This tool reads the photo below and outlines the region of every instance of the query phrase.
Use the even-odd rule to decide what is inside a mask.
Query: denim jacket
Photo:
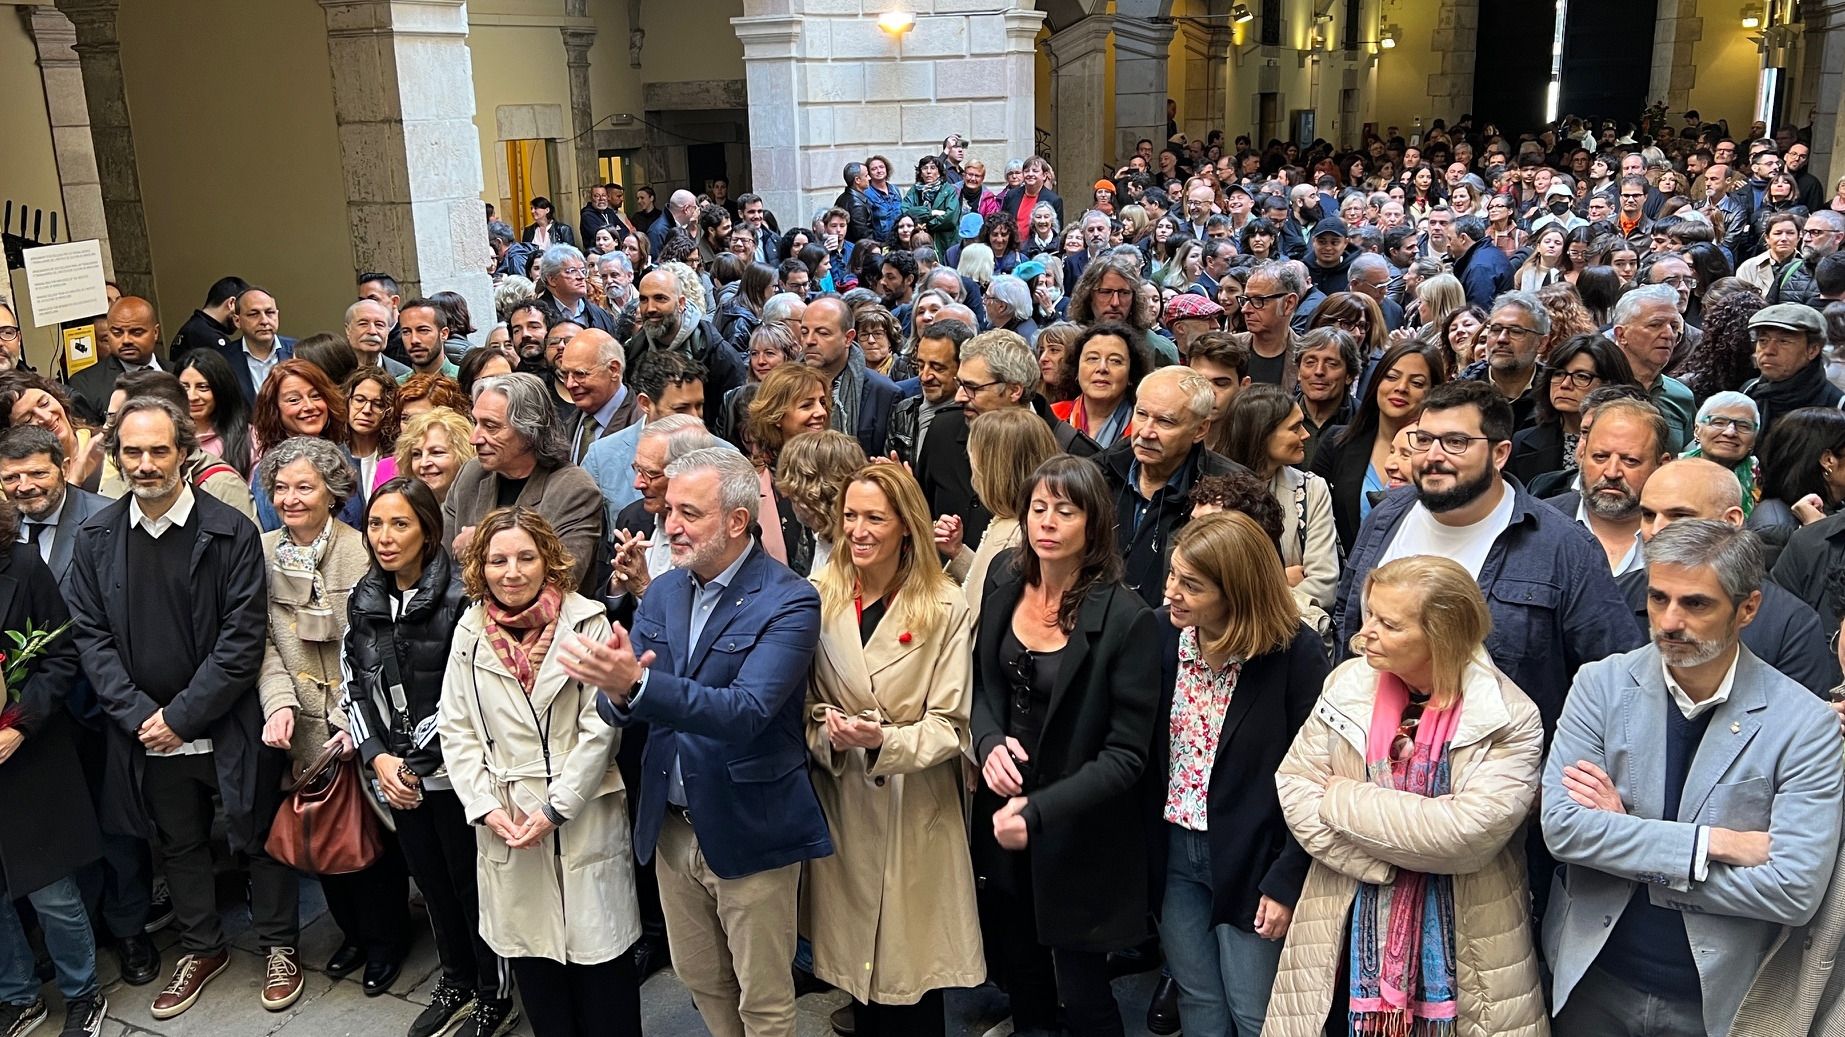
[[[1478,577],[1492,616],[1492,629],[1485,643],[1493,662],[1539,706],[1547,735],[1553,730],[1576,670],[1583,664],[1643,646],[1647,640],[1610,573],[1603,551],[1582,525],[1529,494],[1515,478],[1506,475],[1504,483],[1514,494],[1512,521],[1488,553]],[[1369,514],[1357,535],[1341,581],[1333,617],[1340,631],[1339,647],[1345,652],[1363,624],[1361,601],[1363,582],[1393,539],[1417,495],[1411,486],[1391,491]]]

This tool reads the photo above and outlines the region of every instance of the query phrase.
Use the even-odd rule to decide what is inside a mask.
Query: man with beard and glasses
[[[1557,726],[1539,797],[1543,840],[1568,871],[1557,879],[1543,937],[1552,973],[1557,1033],[1610,1035],[1731,1033],[1731,1023],[1768,952],[1819,910],[1837,857],[1845,771],[1836,719],[1823,701],[1755,656],[1740,639],[1759,611],[1764,576],[1761,546],[1753,534],[1722,521],[1684,520],[1655,533],[1646,546],[1647,607],[1652,645],[1586,665],[1577,677]]]
[[[371,299],[360,299],[349,306],[346,312],[343,329],[347,342],[357,358],[359,367],[380,366],[395,379],[401,381],[412,373],[408,366],[384,355],[394,325],[391,311],[386,305]]]
[[[639,299],[639,326],[625,344],[630,381],[650,351],[671,349],[683,353],[703,364],[706,370],[704,419],[709,427],[715,427],[725,394],[746,381],[746,372],[738,353],[727,344],[708,320],[689,321],[687,304],[677,278],[670,271],[654,270],[643,276],[637,288]]]
[[[1428,553],[1452,559],[1474,574],[1486,596],[1494,623],[1485,645],[1495,664],[1538,704],[1548,731],[1554,724],[1575,671],[1585,663],[1637,647],[1644,639],[1609,571],[1605,555],[1577,524],[1533,496],[1501,472],[1510,455],[1511,408],[1488,382],[1462,380],[1431,388],[1417,428],[1410,434],[1413,485],[1390,492],[1365,518],[1346,566],[1334,611],[1345,645],[1363,623],[1362,590],[1369,572],[1396,558]]]
[[[1640,497],[1650,476],[1672,458],[1663,448],[1668,429],[1657,409],[1643,401],[1623,399],[1608,402],[1597,409],[1592,426],[1586,428],[1575,449],[1582,488],[1546,498],[1546,502],[1583,525],[1594,536],[1606,554],[1611,573],[1618,578],[1642,569]]]

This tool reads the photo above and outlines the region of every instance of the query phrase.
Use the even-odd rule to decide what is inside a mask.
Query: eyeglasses
[[[1026,648],[1006,663],[1007,673],[1011,686],[1014,711],[1021,717],[1029,717],[1032,712],[1031,694],[1036,668],[1034,654]]]
[[[1553,370],[1548,374],[1552,381],[1566,381],[1572,386],[1578,389],[1587,389],[1601,381],[1601,377],[1596,372],[1574,372],[1562,370]]]
[[[1728,429],[1732,429],[1740,434],[1746,435],[1754,433],[1758,427],[1756,423],[1745,419],[1723,416],[1711,415],[1698,420],[1701,426],[1720,432]]]
[[[632,463],[630,466],[632,471],[637,475],[651,482],[660,480],[666,477],[663,470],[643,468],[639,463]]]
[[[961,389],[966,390],[971,397],[986,389],[1007,383],[1003,380],[996,379],[985,383],[974,383],[960,380],[959,385]]]
[[[1521,326],[1492,323],[1482,327],[1481,333],[1488,337],[1497,337],[1502,334],[1520,337],[1529,335],[1534,336],[1541,334],[1533,329]]]
[[[576,382],[587,382],[599,372],[594,369],[558,369],[556,373],[565,383]]]
[[[1359,331],[1368,330],[1368,318],[1358,317],[1360,318],[1336,318],[1331,323],[1337,328],[1348,331]]]
[[[1657,283],[1671,286],[1675,288],[1691,288],[1696,286],[1696,280],[1694,276],[1686,275],[1679,275],[1660,279]]]
[[[558,274],[567,278],[574,279],[587,279],[587,269],[583,267],[567,267],[559,270]]]
[[[383,398],[376,398],[354,394],[348,398],[349,408],[353,410],[382,411],[385,405]]]
[[[0,342],[13,342],[18,340],[20,336],[20,327],[11,325],[0,326]]]
[[[1096,296],[1106,298],[1124,298],[1131,297],[1134,293],[1132,289],[1107,288],[1096,288],[1091,293]],[[1093,230],[1097,228],[1089,228]]]
[[[1409,432],[1408,438],[1411,451],[1418,453],[1425,453],[1439,443],[1444,453],[1457,456],[1466,453],[1474,441],[1490,442],[1490,436],[1471,436],[1461,433],[1432,434],[1419,430]]]
[[[1253,309],[1263,309],[1270,303],[1292,293],[1282,292],[1263,295],[1253,295],[1245,294],[1241,299],[1239,305]]]
[[[1415,738],[1426,704],[1412,699],[1405,707],[1395,736],[1392,740],[1389,751],[1391,763],[1401,763],[1407,761],[1414,752]]]

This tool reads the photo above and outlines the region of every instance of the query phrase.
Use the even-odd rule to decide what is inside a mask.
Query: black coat
[[[67,385],[77,417],[98,428],[105,426],[109,401],[113,392],[115,380],[126,370],[124,364],[114,356],[103,358],[69,378]]]
[[[1845,511],[1793,530],[1771,571],[1772,580],[1798,597],[1817,612],[1821,627],[1829,636],[1840,628],[1840,618],[1845,616]]]
[[[1212,886],[1212,925],[1229,925],[1251,933],[1261,895],[1292,908],[1298,900],[1311,860],[1289,831],[1279,805],[1274,776],[1297,733],[1311,713],[1329,670],[1323,644],[1315,630],[1303,623],[1288,646],[1249,659],[1243,665],[1222,724],[1206,795]],[[1170,827],[1162,817],[1170,775],[1170,725],[1162,720],[1170,715],[1176,682],[1180,634],[1163,608],[1156,614],[1162,626],[1161,695],[1145,783],[1150,793],[1146,816],[1152,821],[1148,846],[1154,910],[1162,903]]]
[[[1170,481],[1141,512],[1143,499],[1132,477],[1133,441],[1124,438],[1095,457],[1109,488],[1117,516],[1117,543],[1124,560],[1126,584],[1140,593],[1150,607],[1158,607],[1164,601],[1164,589],[1172,543],[1191,515],[1189,493],[1198,480],[1209,475],[1226,475],[1247,470],[1243,466],[1206,448],[1202,442],[1195,444]]]
[[[1329,483],[1336,529],[1343,556],[1349,556],[1361,523],[1361,500],[1375,436],[1362,436],[1349,442],[1343,441],[1348,425],[1325,429],[1311,464],[1311,472]]]
[[[463,591],[459,571],[446,549],[439,549],[418,578],[412,598],[399,617],[392,618],[390,583],[395,578],[374,565],[363,575],[349,596],[349,624],[344,643],[349,671],[349,710],[361,758],[368,767],[378,754],[401,757],[413,772],[426,778],[444,765],[440,745],[433,737],[419,748],[413,738],[419,725],[437,713],[454,630],[469,603]],[[383,662],[388,652],[395,656],[408,722],[396,715]]]
[[[967,449],[969,434],[967,414],[960,406],[945,408],[932,418],[929,435],[924,438],[913,465],[915,474],[933,516],[956,515],[962,519],[964,543],[975,548],[993,516],[973,491]],[[1060,448],[1073,456],[1088,457],[1099,453],[1099,447],[1092,439],[1053,415],[1041,397],[1035,397],[1031,406],[1048,424]]]
[[[1037,914],[1038,940],[1047,946],[1101,952],[1133,945],[1146,935],[1149,895],[1144,839],[1145,812],[1140,783],[1156,725],[1160,641],[1154,615],[1134,591],[1118,583],[1094,587],[1084,604],[1046,710],[1037,753],[1026,766],[1029,876]],[[996,559],[988,578],[976,637],[970,729],[979,762],[1004,742],[1012,709],[1008,660],[1002,659],[1000,646],[1025,587],[1008,554]],[[984,887],[1003,886],[1018,860],[994,841],[991,818],[1004,801],[983,785],[975,796],[972,825],[975,872]]]
[[[205,493],[196,493],[190,586],[192,651],[204,661],[188,686],[163,708],[166,723],[183,741],[209,737],[233,851],[260,847],[281,800],[280,783],[287,769],[287,753],[261,744],[262,713],[256,689],[267,635],[267,569],[257,527],[247,517]],[[132,683],[116,633],[127,628],[134,610],[126,558],[130,498],[124,497],[90,518],[79,530],[71,579],[75,638],[85,672],[109,721],[103,828],[113,833],[150,838],[155,833],[140,794],[146,756],[137,734],[141,724],[162,707]]]
[[[1541,475],[1562,470],[1564,465],[1563,441],[1564,431],[1560,422],[1554,421],[1519,430],[1512,438],[1512,451],[1505,471],[1529,487]]]
[[[23,687],[9,691],[17,694],[20,715],[15,727],[26,737],[0,771],[0,879],[7,899],[15,899],[69,875],[102,854],[94,810],[75,742],[76,729],[65,704],[73,684],[79,680],[78,652],[73,632],[66,630],[33,662]],[[28,622],[39,628],[53,631],[70,618],[55,580],[32,546],[13,542],[0,555],[0,630],[26,632]]]

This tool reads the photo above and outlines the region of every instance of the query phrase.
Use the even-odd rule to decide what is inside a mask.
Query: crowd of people
[[[317,880],[342,937],[325,973],[389,991],[426,913],[442,972],[409,1037],[498,1037],[524,1015],[538,1037],[641,1033],[640,982],[669,962],[714,1037],[792,1037],[797,997],[831,986],[851,996],[832,1026],[862,1037],[945,1034],[945,991],[995,984],[1020,1035],[1124,1033],[1113,978],[1162,968],[1146,1022],[1159,1035],[1829,1034],[1843,1025],[1845,718],[1845,179],[1826,195],[1796,126],[1733,136],[1687,112],[1682,126],[1565,121],[1519,136],[1465,118],[1343,152],[1323,142],[1150,141],[1067,204],[1044,157],[982,158],[954,135],[900,187],[882,154],[847,164],[837,202],[784,228],[756,194],[595,185],[574,227],[539,197],[523,230],[490,217],[496,313],[478,319],[453,292],[405,299],[391,275],[365,273],[345,314],[299,319],[266,288],[227,275],[169,341],[147,300],[113,293],[98,363],[59,379],[27,366],[13,310],[0,306],[0,616],[8,648],[1,730],[0,1037],[21,1037],[48,1016],[41,985],[56,980],[70,1037],[100,1032],[99,946],[164,1020],[190,1010],[231,961],[221,913],[246,896],[271,1011],[302,996],[300,883]],[[281,818],[328,772],[360,786],[347,820],[377,833],[362,863],[317,869],[277,848]],[[172,924],[178,958],[164,962],[147,933]],[[220,841],[248,884],[217,881]]]

